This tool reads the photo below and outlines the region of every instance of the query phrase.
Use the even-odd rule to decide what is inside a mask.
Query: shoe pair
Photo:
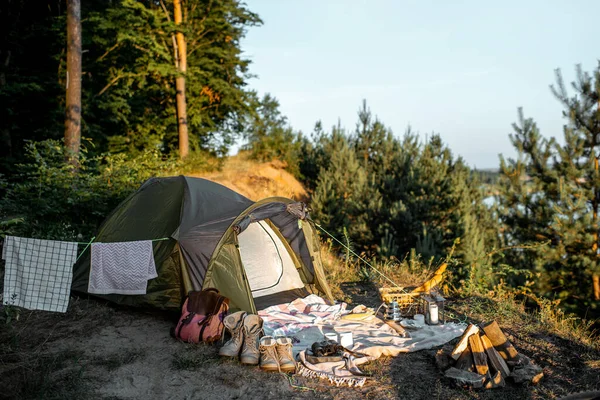
[[[293,358],[292,349],[293,344],[291,338],[285,337],[280,337],[274,338],[271,336],[264,336],[260,341],[260,368],[267,371],[295,372],[296,366],[295,362]]]
[[[259,349],[259,340],[262,330],[263,320],[257,315],[248,314],[244,311],[240,311],[229,315],[224,319],[224,325],[231,335],[231,339],[224,344],[219,351],[219,356],[230,357],[240,357],[241,364],[258,365],[260,356]]]

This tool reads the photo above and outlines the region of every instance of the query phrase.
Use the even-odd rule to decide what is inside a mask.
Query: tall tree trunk
[[[176,102],[178,123],[179,147],[180,158],[185,159],[189,152],[189,143],[187,119],[187,111],[185,87],[186,83],[185,76],[187,69],[187,53],[185,39],[182,32],[176,32],[176,45],[177,65],[179,74],[176,79]],[[182,22],[182,9],[181,0],[174,0],[174,23],[179,26]]]
[[[598,261],[598,242],[599,238],[598,232],[599,228],[598,223],[598,190],[596,187],[594,190],[593,213],[594,235],[594,242],[593,249],[596,256],[596,260]],[[597,273],[593,273],[592,278],[593,293],[593,297],[595,301],[600,301],[600,277]],[[594,139],[594,143],[593,152],[595,165],[596,176],[598,173],[599,167],[599,163],[598,158],[595,152],[595,148],[597,137],[597,135]],[[598,108],[597,112],[600,113],[600,99],[598,102]]]
[[[598,244],[599,238],[598,229],[599,231],[598,222],[598,190],[594,188],[594,200],[592,201],[593,215],[593,220],[594,232],[593,237],[594,241],[592,247],[593,252],[596,258],[596,262],[600,261],[599,260],[598,253]],[[593,273],[592,277],[593,297],[596,301],[600,300],[600,282],[598,278],[598,275]],[[595,168],[596,174],[598,173],[599,165],[598,157],[596,155],[594,150],[593,154],[594,158]]]
[[[80,14],[80,0],[67,0],[67,68],[66,91],[65,132],[64,136],[66,160],[75,166],[78,165],[79,150],[81,139],[81,103],[82,47],[81,19]]]

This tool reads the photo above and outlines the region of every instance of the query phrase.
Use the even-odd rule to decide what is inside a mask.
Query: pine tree
[[[557,86],[552,88],[553,93],[565,108],[563,115],[568,121],[564,128],[565,145],[557,147],[559,160],[556,164],[556,169],[559,176],[564,177],[559,187],[561,197],[560,208],[561,221],[558,223],[566,252],[570,255],[571,267],[578,283],[589,288],[586,292],[592,293],[586,298],[594,298],[596,308],[600,299],[600,289],[597,276],[600,275],[598,222],[598,215],[600,203],[600,174],[598,162],[600,141],[600,61],[593,77],[582,71],[580,64],[576,67],[577,81],[572,84],[576,94],[573,98],[568,96],[560,70],[556,70]],[[566,280],[571,278],[567,275],[565,279],[565,286],[569,286]]]
[[[312,197],[311,203],[315,220],[336,236],[342,239],[345,229],[351,241],[363,250],[374,250],[374,233],[377,229],[373,221],[373,216],[377,215],[381,208],[381,196],[373,184],[364,168],[359,162],[355,151],[351,146],[343,131],[334,129],[330,138],[332,147],[331,158],[327,166],[321,169],[315,191]]]
[[[183,159],[187,158],[189,151],[189,139],[187,119],[186,81],[187,65],[187,46],[183,32],[180,30],[175,33],[175,39],[173,42],[173,50],[175,61],[175,66],[178,73],[175,79],[178,138],[179,155]],[[173,19],[176,26],[180,29],[182,25],[183,21],[182,0],[173,0]],[[170,12],[164,7],[165,14],[170,21]]]
[[[316,216],[327,227],[340,234],[345,226],[355,244],[382,257],[394,256],[401,258],[414,249],[426,257],[440,258],[445,256],[457,237],[462,239],[456,254],[461,261],[468,264],[482,257],[487,247],[494,245],[492,223],[489,212],[482,201],[482,193],[479,182],[460,158],[456,159],[438,135],[434,135],[423,145],[409,128],[401,142],[375,116],[374,118],[364,101],[358,113],[359,120],[354,134],[348,137],[338,125],[331,135],[325,135],[318,124],[312,142],[306,143],[304,148],[309,160],[303,170],[309,175],[316,164],[321,167],[312,201]]]
[[[558,192],[544,193],[544,187],[556,186],[556,178],[553,174],[551,165],[555,140],[542,137],[533,119],[524,117],[523,109],[518,109],[518,123],[513,124],[514,133],[508,136],[518,153],[518,159],[506,159],[500,155],[500,174],[497,186],[498,190],[496,197],[496,212],[503,224],[501,231],[502,245],[507,247],[540,242],[556,244],[556,233],[549,230],[554,214],[553,206],[558,199]],[[545,247],[526,251],[516,250],[507,253],[507,263],[539,273],[542,278],[537,281],[540,288],[547,284],[543,274],[544,270],[543,263],[537,262],[546,252]]]
[[[248,111],[248,94],[245,88],[250,61],[242,57],[240,43],[248,27],[260,24],[261,19],[236,0],[218,1],[192,0],[181,3],[182,19],[175,21],[174,2],[142,0],[120,0],[100,5],[88,13],[87,27],[90,50],[85,66],[88,103],[91,107],[88,117],[88,127],[93,133],[111,128],[110,149],[130,151],[147,147],[169,149],[178,148],[179,134],[188,129],[191,148],[201,148],[224,154],[233,140],[243,129],[245,116]],[[182,113],[178,118],[178,108]]]
[[[440,258],[446,255],[456,239],[460,237],[461,243],[456,252],[456,257],[464,264],[469,264],[481,258],[485,253],[485,249],[493,245],[493,238],[487,228],[491,223],[488,211],[483,203],[483,197],[479,182],[460,157],[455,159],[450,150],[443,143],[439,135],[434,135],[423,145],[412,132],[408,131],[405,136],[387,177],[384,192],[384,209],[389,211],[387,216],[398,241],[400,251],[405,254],[414,249],[426,258]]]
[[[533,251],[514,251],[511,260],[539,274],[536,283],[538,292],[546,296],[561,299],[568,309],[582,313],[587,309],[597,309],[598,303],[594,289],[594,277],[600,273],[600,265],[598,258],[598,216],[600,181],[600,174],[598,170],[598,149],[600,137],[600,113],[599,104],[600,82],[600,64],[593,77],[577,67],[577,81],[572,85],[576,93],[572,98],[568,94],[559,70],[556,71],[557,86],[551,86],[552,91],[564,107],[563,115],[567,121],[564,127],[564,146],[552,139],[543,139],[532,119],[525,119],[519,109],[519,124],[513,125],[515,132],[511,139],[519,154],[518,160],[501,161],[500,194],[498,198],[500,215],[504,223],[504,243],[511,245],[520,245],[535,241],[548,243],[547,247]]]
[[[358,113],[358,120],[355,131],[350,140],[355,151],[359,162],[364,169],[375,190],[381,194],[384,204],[386,197],[386,182],[391,176],[394,157],[400,150],[400,142],[394,138],[392,131],[385,126],[378,118],[373,116],[364,99]],[[393,255],[390,249],[397,249],[396,233],[390,223],[390,217],[387,208],[383,207],[373,214],[371,227],[374,242],[379,245],[381,255]],[[387,249],[382,253],[381,248]]]

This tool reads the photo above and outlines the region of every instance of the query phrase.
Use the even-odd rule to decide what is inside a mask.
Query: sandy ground
[[[67,314],[24,311],[17,321],[1,325],[0,336],[2,345],[0,355],[0,398],[13,399],[43,398],[48,399],[344,399],[512,399],[552,399],[574,391],[600,389],[600,362],[583,357],[581,348],[561,338],[541,335],[518,335],[508,328],[507,333],[519,351],[531,357],[544,368],[546,376],[539,386],[525,386],[510,384],[506,388],[487,391],[475,391],[458,387],[446,380],[436,366],[434,360],[436,349],[400,355],[394,358],[383,358],[362,368],[374,374],[374,379],[362,388],[335,387],[321,380],[261,371],[258,367],[241,366],[237,361],[219,359],[217,345],[191,345],[179,342],[170,337],[169,331],[174,324],[174,315],[136,310],[108,305],[91,299],[73,298]],[[359,284],[345,285],[345,293],[363,303],[376,300]]]
[[[190,346],[176,341],[167,334],[172,325],[171,321],[153,315],[134,315],[123,313],[117,316],[111,326],[100,329],[89,337],[74,343],[67,338],[56,343],[56,352],[67,349],[84,352],[84,358],[92,360],[112,355],[122,360],[123,364],[107,369],[105,365],[98,365],[87,370],[84,376],[92,381],[91,397],[139,399],[210,399],[265,398],[265,396],[281,396],[292,392],[285,378],[260,374],[261,382],[247,369],[234,362],[219,362],[216,352],[217,347],[208,345]],[[257,386],[260,390],[254,391]]]

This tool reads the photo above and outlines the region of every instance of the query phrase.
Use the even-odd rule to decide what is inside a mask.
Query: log
[[[458,369],[465,370],[473,372],[475,370],[473,360],[472,353],[469,347],[467,347],[462,353],[459,358],[456,362],[455,367]]]
[[[468,346],[468,340],[470,336],[479,332],[479,328],[476,325],[470,324],[465,330],[457,343],[454,348],[451,355],[457,361],[461,354]]]
[[[510,376],[514,381],[515,383],[519,383],[530,382],[535,385],[542,379],[544,375],[542,368],[532,363],[531,363],[521,368],[517,368],[513,370]]]
[[[493,346],[489,338],[483,333],[480,337],[486,354],[488,358],[489,363],[494,372],[498,371],[502,374],[502,378],[507,378],[510,374],[510,370],[508,366],[504,360],[498,352]]]
[[[530,363],[530,359],[522,354],[519,353],[519,355],[516,360],[510,361],[506,361],[506,363],[511,370],[515,368],[520,368]]]
[[[468,339],[470,348],[471,348],[474,363],[476,372],[481,375],[487,376],[489,372],[489,367],[487,361],[487,357],[482,343],[479,335],[471,335]]]
[[[484,388],[486,389],[490,389],[500,387],[504,387],[505,385],[505,381],[500,371],[497,371],[493,377],[488,380],[485,384]]]
[[[490,340],[492,344],[505,361],[515,361],[518,357],[518,352],[514,347],[508,340],[498,325],[496,321],[494,321],[483,326],[483,329],[486,335]]]
[[[451,367],[445,372],[445,376],[453,380],[460,385],[468,385],[474,388],[482,388],[486,377],[481,375],[472,372],[456,369],[458,368]]]

